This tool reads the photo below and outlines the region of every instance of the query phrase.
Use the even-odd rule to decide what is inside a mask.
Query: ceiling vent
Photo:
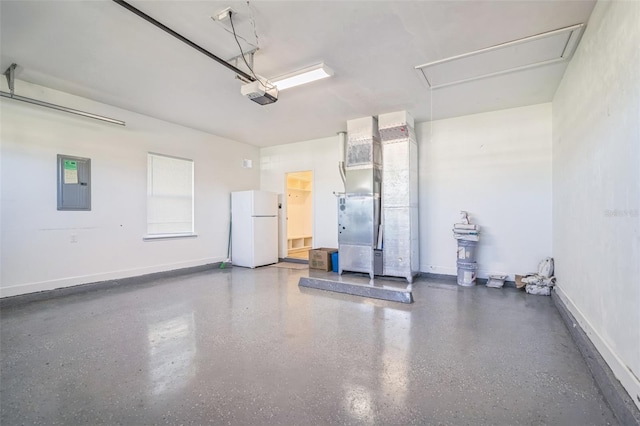
[[[584,29],[584,23],[508,42],[460,55],[420,65],[414,68],[421,71],[428,84],[432,89],[436,89],[467,82],[564,61],[570,59],[577,46]]]

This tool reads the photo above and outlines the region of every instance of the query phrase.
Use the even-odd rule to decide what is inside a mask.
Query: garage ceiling
[[[254,145],[268,146],[330,136],[346,128],[346,120],[406,109],[419,121],[444,118],[551,101],[568,63],[557,63],[438,89],[430,97],[427,84],[415,66],[587,21],[596,1],[251,1],[130,1],[134,6],[218,56],[229,60],[240,53],[227,24],[215,22],[209,17],[230,5],[236,12],[236,28],[245,50],[259,44],[254,63],[255,72],[270,79],[323,61],[335,71],[334,77],[281,92],[277,103],[263,107],[239,95],[241,83],[231,71],[165,33],[111,1],[0,1],[1,27],[0,66],[3,70],[13,62],[18,63],[17,78]]]

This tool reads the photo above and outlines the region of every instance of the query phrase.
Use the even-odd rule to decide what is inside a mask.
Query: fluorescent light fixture
[[[288,74],[270,80],[278,89],[279,91],[329,77],[333,75],[333,70],[325,65],[324,62],[316,65]]]

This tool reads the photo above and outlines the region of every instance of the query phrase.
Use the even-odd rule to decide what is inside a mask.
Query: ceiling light
[[[277,86],[278,90],[283,90],[318,80],[329,77],[333,75],[333,70],[325,65],[324,62],[316,65],[288,74],[276,78],[271,80],[274,85]]]

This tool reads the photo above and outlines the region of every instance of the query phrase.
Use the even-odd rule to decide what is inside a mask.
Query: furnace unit
[[[373,116],[352,120],[347,122],[348,135],[345,150],[345,195],[339,198],[339,235],[339,272],[348,271],[368,273],[372,279],[374,275],[374,249],[377,244],[380,221],[382,164],[382,153],[377,121]]]
[[[411,116],[406,111],[380,115],[379,119],[368,117],[347,121],[348,134],[344,154],[345,194],[338,197],[338,209],[339,273],[346,271],[368,273],[372,279],[376,275],[404,277],[410,284],[419,269],[418,228],[418,187],[417,144]]]

